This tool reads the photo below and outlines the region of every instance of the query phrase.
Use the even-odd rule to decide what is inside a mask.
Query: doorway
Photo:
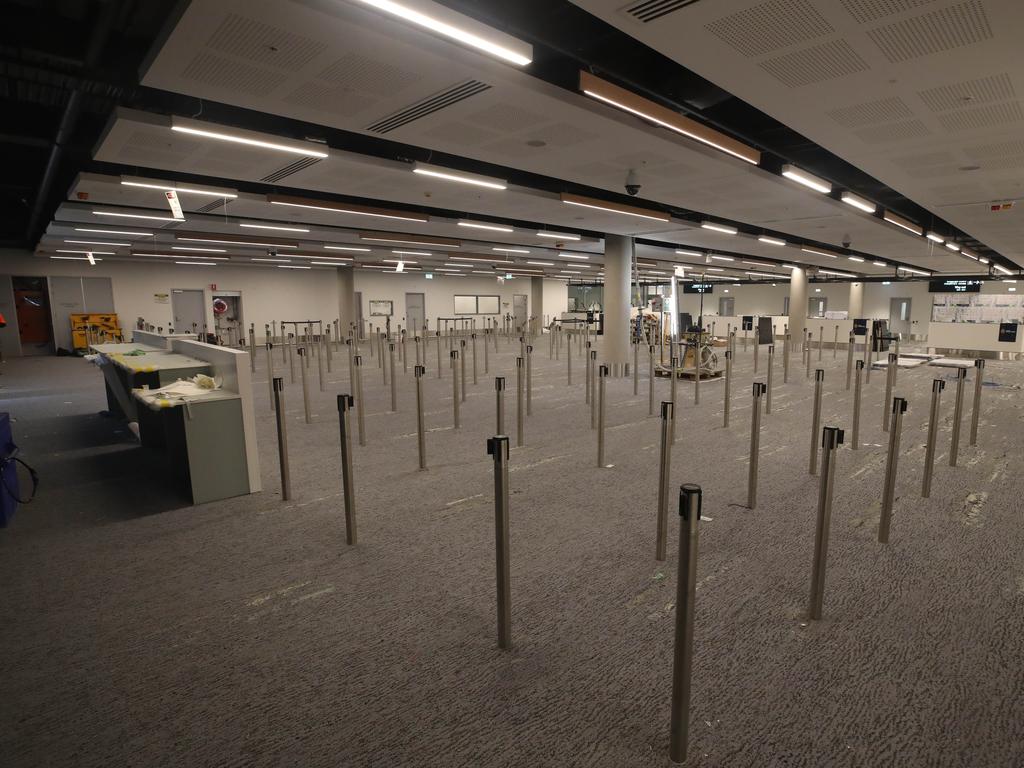
[[[719,316],[735,316],[735,297],[719,297]]]
[[[516,332],[521,332],[525,327],[528,320],[528,297],[524,294],[514,294],[513,299],[513,313]]]
[[[899,334],[901,338],[906,340],[911,338],[911,298],[895,298],[890,298],[889,334]]]
[[[808,310],[808,317],[813,318],[824,318],[827,310],[827,297],[812,297],[809,299]]]
[[[419,335],[425,329],[425,298],[423,293],[407,293],[405,294],[406,312],[406,319],[407,327],[413,337]]]
[[[214,332],[217,338],[217,345],[244,348],[248,346],[247,330],[244,326],[241,310],[241,294],[237,291],[222,291],[213,293]]]
[[[203,290],[195,289],[172,289],[172,309],[175,332],[195,333],[205,333],[205,302]]]
[[[48,293],[45,278],[39,277],[12,277],[12,284],[19,335],[23,355],[46,355],[52,352],[53,333]]]

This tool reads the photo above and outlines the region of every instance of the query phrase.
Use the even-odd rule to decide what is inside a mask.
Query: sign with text
[[[712,294],[714,289],[714,284],[700,283],[683,283],[683,293],[696,294]]]
[[[1006,342],[1013,343],[1017,341],[1017,333],[1018,325],[1015,323],[1000,323],[998,338],[998,342]]]
[[[929,280],[929,292],[938,293],[979,293],[982,281],[978,280],[956,279],[951,279],[945,280],[939,279]]]

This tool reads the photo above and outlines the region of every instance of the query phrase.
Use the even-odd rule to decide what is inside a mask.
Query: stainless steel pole
[[[284,387],[282,378],[278,377],[272,380],[274,403],[274,409],[276,413],[276,422],[279,453],[279,463],[283,501],[291,500],[291,490],[286,425],[287,417],[285,412]]]
[[[699,332],[696,336],[696,341],[693,346],[694,366],[694,404],[699,406],[700,400],[700,389],[701,371],[700,354],[701,354],[700,337]],[[682,359],[684,369],[685,367],[685,358],[687,345],[684,345]]]
[[[633,346],[633,394],[635,398],[638,394],[638,384],[639,380],[638,367],[638,358],[639,342],[634,339]]]
[[[784,384],[788,383],[790,359],[791,352],[790,349],[790,334],[787,327],[784,333],[784,357],[783,378]]]
[[[759,368],[759,349],[760,345],[759,340],[759,326],[754,329],[754,336],[753,340],[754,344],[754,350],[753,354],[754,358],[754,374],[757,375]]]
[[[306,425],[311,423],[311,416],[309,400],[308,384],[307,380],[305,360],[307,356],[307,352],[305,347],[300,347],[297,351],[299,358],[299,365],[303,394],[305,421]]]
[[[818,353],[817,360],[820,361],[822,360],[823,348],[823,325],[819,327],[818,349]]]
[[[945,387],[945,381],[941,379],[933,379],[932,392],[925,456],[925,461],[922,484],[922,497],[928,498],[930,494],[939,419],[941,394]]]
[[[272,411],[276,408],[276,402],[274,396],[273,382],[274,376],[273,353],[272,355],[273,346],[272,342],[266,342],[267,359],[268,379],[270,394],[270,403]]]
[[[466,402],[467,379],[466,370],[466,343],[465,339],[460,339],[459,344],[460,349],[459,366],[459,374],[461,379],[460,388],[460,398],[462,402]]]
[[[290,379],[292,384],[294,384],[296,380],[295,375],[295,363],[293,355],[293,348],[295,345],[293,333],[288,335],[289,340],[288,347],[288,361],[290,369]]]
[[[362,379],[362,355],[356,355],[353,357],[354,369],[354,394],[357,419],[358,441],[360,446],[366,446],[365,426]]]
[[[489,376],[489,346],[490,342],[489,337],[492,329],[488,328],[484,330],[484,341],[483,345],[484,351],[484,374]]]
[[[526,347],[526,416],[532,415],[532,358],[533,346],[529,344]]]
[[[494,467],[495,522],[496,540],[497,627],[499,649],[508,650],[512,648],[511,617],[509,523],[509,439],[502,434],[487,440],[487,453],[493,457]]]
[[[325,330],[324,342],[326,351],[326,358],[327,372],[332,373],[332,358],[331,329],[330,323],[328,323]]]
[[[667,526],[667,512],[669,489],[669,483],[671,472],[671,425],[674,415],[674,408],[672,402],[661,402],[661,427],[659,477],[656,537],[656,560],[660,562],[666,560]]]
[[[442,359],[442,343],[441,330],[436,331],[437,353],[437,378],[439,379],[443,378]]]
[[[822,616],[831,513],[835,476],[836,452],[838,445],[843,443],[844,432],[838,428],[826,426],[822,434],[822,454],[815,540],[814,557],[812,564],[812,569],[809,619],[820,620]]]
[[[725,353],[726,362],[724,388],[723,428],[729,428],[731,396],[732,358],[732,353],[729,349]]]
[[[427,470],[426,456],[424,414],[423,391],[423,378],[426,372],[425,367],[418,364],[414,368],[414,374],[416,390],[417,420],[417,436],[418,448],[419,470]]]
[[[771,410],[773,386],[774,344],[768,345],[768,364],[766,390],[766,401],[765,414],[771,414]]]
[[[348,545],[355,545],[357,541],[356,519],[351,442],[351,433],[349,412],[353,405],[353,396],[346,394],[341,394],[336,397],[339,414],[340,443],[342,466],[342,481],[345,509],[346,531],[346,540]]]
[[[891,427],[883,488],[883,495],[878,534],[878,542],[883,543],[888,543],[890,530],[899,452],[903,415],[907,409],[907,401],[900,397],[894,397],[892,403],[892,423]]]
[[[588,367],[591,374],[588,389],[591,416],[590,429],[597,429],[597,396],[596,373],[596,364],[597,354],[596,350],[591,350],[588,357],[587,362]]]
[[[846,391],[850,391],[854,359],[855,336],[852,330],[849,335],[846,375]]]
[[[806,352],[805,358],[806,368],[805,378],[809,379],[811,374],[812,352],[812,331],[808,329],[805,344]]]
[[[870,384],[872,365],[871,355],[872,353],[871,349],[874,343],[873,332],[873,328],[866,328],[864,336],[864,363],[866,371],[865,374],[865,383]]]
[[[838,338],[839,327],[837,323],[834,329],[833,354],[833,359],[835,360],[837,356]]]
[[[598,449],[597,464],[599,468],[605,468],[605,413],[606,403],[605,396],[606,386],[605,381],[608,375],[609,370],[607,365],[601,364],[598,369]]]
[[[460,398],[459,397],[459,378],[457,370],[459,355],[458,350],[450,350],[450,364],[452,375],[453,418],[454,429],[458,430],[460,428],[459,407]]]
[[[654,369],[654,352],[655,348],[654,345],[649,345],[649,364],[648,385],[649,391],[649,416],[654,416],[654,382],[655,378]]]
[[[516,357],[517,384],[517,430],[516,447],[523,447],[524,443],[524,362],[522,357]]]
[[[397,412],[397,377],[395,374],[395,348],[396,346],[394,342],[388,342],[388,349],[389,354],[388,363],[390,371],[391,412]]]
[[[862,384],[862,374],[864,367],[864,361],[859,359],[856,362],[853,415],[852,422],[852,450],[859,450],[859,428],[861,408]]]
[[[670,735],[670,759],[676,763],[683,763],[687,757],[689,738],[689,725],[695,614],[695,596],[697,580],[698,536],[698,523],[701,516],[702,491],[700,486],[685,484],[680,486],[679,499],[679,510],[681,522],[679,544],[679,559],[677,573],[676,613]]]
[[[670,356],[670,400],[674,409],[677,404],[677,358],[674,356]],[[673,417],[672,426],[671,442],[674,444],[675,440],[675,420]]]
[[[505,435],[505,415],[504,396],[506,385],[505,377],[495,377],[496,403],[496,433],[500,435]]]
[[[962,420],[964,387],[967,371],[963,368],[958,368],[954,406],[954,412],[949,453],[949,466],[953,467],[957,466],[960,433]]]
[[[815,383],[814,402],[812,416],[811,442],[809,466],[809,474],[814,475],[816,470],[818,447],[818,433],[820,425],[824,371],[823,369],[816,369],[815,374]]]
[[[400,337],[400,357],[403,363],[403,373],[408,374],[408,356],[406,348],[406,331],[402,330]]]
[[[749,509],[755,509],[757,498],[758,464],[761,415],[761,400],[766,391],[766,385],[762,382],[753,382],[753,395],[751,429],[751,440],[748,479],[748,501],[747,505]]]
[[[571,349],[567,351],[566,357],[567,363],[567,386],[572,386],[572,358]]]
[[[888,431],[889,425],[889,407],[893,390],[896,355],[890,352],[888,356],[887,377],[882,412],[882,425],[883,431]]]
[[[974,362],[975,369],[974,382],[973,405],[971,421],[969,446],[976,446],[978,433],[981,405],[981,399],[984,375],[985,359],[978,358]]]
[[[325,392],[323,355],[321,350],[322,340],[316,343],[317,352],[316,356],[318,365],[319,387],[321,392]]]
[[[591,393],[592,389],[591,385],[592,373],[590,342],[586,342],[585,371],[585,385],[584,389],[585,397],[585,403],[589,404],[591,401]]]
[[[477,335],[475,332],[471,334],[472,370],[473,385],[478,386],[478,373],[477,350]]]
[[[255,372],[256,368],[256,360],[255,362],[256,350],[255,333],[254,324],[251,322],[249,329],[249,349],[251,372]]]

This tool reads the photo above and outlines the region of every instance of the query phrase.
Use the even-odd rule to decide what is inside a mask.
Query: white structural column
[[[807,274],[803,268],[793,268],[791,273],[789,311],[789,327],[792,341],[796,346],[790,348],[797,350],[801,349],[802,340],[805,333],[808,308],[807,283]]]
[[[536,328],[539,332],[543,333],[542,326],[544,322],[544,277],[531,277],[530,315],[536,319],[532,327]]]
[[[613,369],[621,375],[624,366],[630,362],[629,353],[629,324],[630,308],[631,260],[633,252],[633,238],[626,236],[607,234],[605,238],[604,326],[602,359],[617,368]]]
[[[672,336],[675,341],[679,340],[681,334],[685,329],[679,327],[679,320],[682,302],[681,286],[677,275],[673,273],[670,284],[673,311],[670,326],[672,330]]]
[[[863,317],[863,306],[864,284],[861,282],[851,282],[849,288],[849,293],[848,312],[849,318],[854,319]]]
[[[337,267],[338,308],[339,330],[342,339],[346,338],[351,325],[356,319],[354,271],[353,266]]]

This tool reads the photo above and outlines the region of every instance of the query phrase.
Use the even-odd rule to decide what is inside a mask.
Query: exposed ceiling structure
[[[558,53],[495,29],[444,6],[419,0],[408,3],[491,47],[488,51],[384,13],[371,0],[193,1],[168,20],[141,71],[141,85],[120,98],[97,142],[35,246],[39,257],[172,260],[187,266],[228,262],[258,268],[324,268],[350,263],[368,269],[430,271],[440,276],[480,273],[599,280],[604,232],[636,236],[641,278],[659,280],[679,266],[713,280],[784,281],[795,264],[824,279],[887,279],[936,275],[987,275],[1018,268],[977,229],[957,231],[944,211],[936,218],[942,237],[910,231],[916,224],[886,205],[866,208],[864,198],[829,177],[826,189],[811,189],[817,168],[787,168],[766,141],[748,140],[740,131],[685,116],[656,99],[564,61]],[[648,27],[612,8],[607,21],[642,39]],[[173,220],[163,188],[177,188],[184,220]],[[705,6],[750,3],[686,3],[657,21]],[[487,16],[501,15],[502,3],[480,3]],[[639,185],[635,198],[623,193],[628,180]],[[581,13],[566,3],[555,3],[563,13]]]

